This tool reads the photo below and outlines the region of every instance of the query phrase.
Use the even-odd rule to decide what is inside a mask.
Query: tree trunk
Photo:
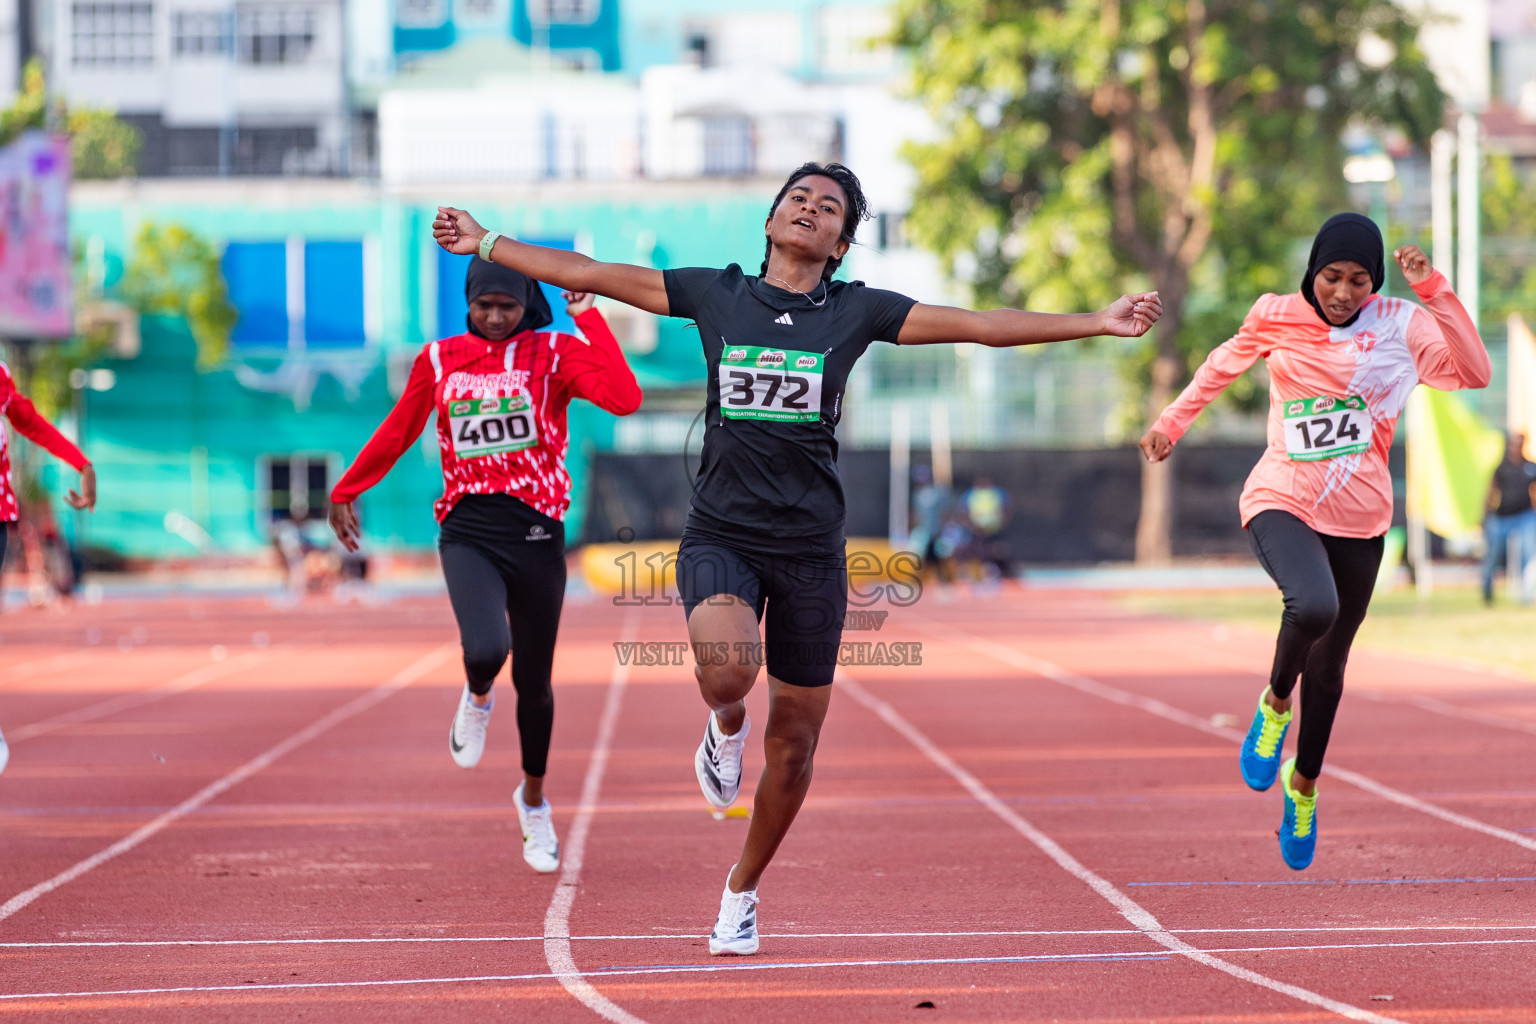
[[[1160,463],[1142,462],[1141,501],[1135,544],[1135,563],[1141,566],[1161,566],[1169,564],[1172,558],[1173,506],[1172,463],[1171,458]],[[1182,318],[1183,288],[1170,288],[1161,292],[1164,302],[1164,313],[1156,328],[1156,353],[1152,367],[1148,406],[1148,427],[1175,396],[1184,368],[1175,345]]]

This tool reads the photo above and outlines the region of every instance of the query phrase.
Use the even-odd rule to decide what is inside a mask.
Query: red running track
[[[374,608],[170,601],[8,617],[0,626],[0,724],[13,745],[0,796],[0,1020],[325,1020],[753,1021],[1288,1022],[1341,1020],[1492,1023],[1536,1020],[1536,698],[1528,680],[1357,652],[1320,802],[1321,846],[1312,869],[1293,874],[1278,857],[1279,795],[1248,792],[1236,773],[1236,742],[1264,680],[1267,637],[1126,613],[1098,595],[1010,590],[996,599],[929,596],[850,641],[921,642],[923,666],[846,668],[822,742],[810,801],[762,886],[760,955],[712,960],[703,940],[747,822],[708,815],[690,769],[704,716],[688,667],[620,665],[616,639],[682,640],[680,610],[569,602],[557,663],[558,719],[548,788],[565,848],[564,874],[538,877],[523,865],[510,800],[519,769],[509,704],[495,720],[485,761],[469,773],[451,764],[444,739],[461,683],[446,600],[412,599]],[[757,743],[749,744],[748,779],[762,763]]]

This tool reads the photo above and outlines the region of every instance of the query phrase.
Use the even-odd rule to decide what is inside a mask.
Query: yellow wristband
[[[492,263],[491,254],[495,244],[502,236],[497,231],[489,231],[483,236],[478,248],[478,255],[480,259]]]

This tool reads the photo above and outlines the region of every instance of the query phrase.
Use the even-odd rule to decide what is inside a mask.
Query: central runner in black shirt
[[[767,254],[757,278],[739,268],[662,270],[595,261],[579,254],[520,243],[483,228],[463,210],[440,207],[433,235],[451,253],[477,254],[564,289],[605,295],[656,314],[690,318],[697,324],[708,363],[708,397],[703,458],[680,548],[677,572],[701,693],[712,710],[694,765],[704,795],[715,807],[729,806],[739,791],[743,747],[750,728],[743,701],[766,663],[770,692],[764,768],[744,849],[728,876],[710,946],[711,954],[757,952],[756,885],[806,797],[819,733],[828,708],[847,599],[844,541],[845,502],[836,467],[836,431],[850,369],[871,343],[975,343],[1005,348],[1107,335],[1134,337],[1144,334],[1162,313],[1157,293],[1128,294],[1098,313],[1059,315],[1004,309],[981,312],[922,304],[896,293],[832,279],[868,210],[858,178],[843,165],[807,163],[793,173],[775,198],[765,224]]]

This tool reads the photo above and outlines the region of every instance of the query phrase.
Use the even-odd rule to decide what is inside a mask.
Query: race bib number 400
[[[1371,421],[1364,399],[1357,396],[1344,399],[1319,397],[1284,402],[1284,428],[1287,453],[1294,461],[1315,461],[1363,452],[1369,448],[1371,436]]]
[[[455,454],[461,459],[477,458],[527,449],[538,444],[537,428],[530,401],[524,394],[505,397],[453,401],[448,403],[450,428]]]
[[[824,357],[819,354],[788,350],[738,346],[726,348],[719,363],[718,380],[722,415],[726,418],[797,422],[815,421],[820,419]]]

